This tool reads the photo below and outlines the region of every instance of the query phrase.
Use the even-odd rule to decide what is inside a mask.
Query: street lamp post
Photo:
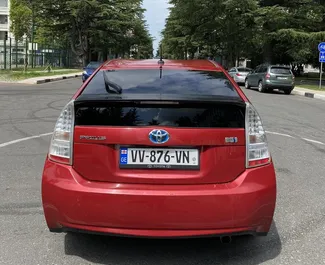
[[[34,11],[34,7],[32,1],[33,0],[31,0],[32,14],[32,31],[31,35],[32,45],[32,54],[31,58],[32,64],[32,68],[34,68],[34,36],[35,24]]]
[[[32,11],[32,19],[31,40],[31,67],[34,68],[34,39],[35,23],[35,18],[34,5],[33,0],[29,0],[28,2],[30,7]]]

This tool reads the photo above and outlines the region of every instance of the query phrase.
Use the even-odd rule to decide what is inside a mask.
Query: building
[[[9,21],[9,16],[10,0],[0,0],[0,41],[5,39],[5,37],[9,37],[10,26]]]

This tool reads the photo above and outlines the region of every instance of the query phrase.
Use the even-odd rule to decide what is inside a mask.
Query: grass
[[[322,85],[322,88],[319,88],[319,85],[298,85],[295,87],[300,88],[298,87],[302,88],[311,89],[309,90],[324,91],[325,93],[325,82],[323,87]]]
[[[299,77],[296,77],[295,84],[296,82],[296,87],[299,88],[299,87],[313,90],[320,91],[325,91],[325,72],[322,78],[322,84],[323,84],[322,88],[319,88],[319,80],[320,78],[319,73],[308,73],[303,76]]]
[[[80,69],[61,69],[63,68],[57,69],[52,69],[56,71],[53,71],[49,72],[44,70],[44,68],[37,68],[33,69],[28,69],[27,72],[22,71],[24,70],[18,69],[20,70],[14,69],[10,71],[8,70],[0,70],[0,80],[5,81],[17,81],[31,78],[48,76],[61,75],[67,74],[78,73],[82,72],[82,70]]]

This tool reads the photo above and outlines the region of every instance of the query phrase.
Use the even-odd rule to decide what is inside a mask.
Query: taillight
[[[242,75],[238,73],[236,75],[239,77]]]
[[[266,78],[265,76],[266,79],[270,79],[271,75],[270,77],[270,74],[266,74]]]
[[[261,119],[259,115],[253,106],[249,103],[247,103],[246,108],[246,115],[245,119],[246,127],[246,167],[248,168],[260,166],[265,165],[271,162],[271,158],[268,147],[267,141],[266,134],[263,127]]]
[[[74,101],[72,100],[64,107],[56,123],[53,134],[50,146],[49,153],[49,158],[54,161],[60,163],[72,165],[73,141],[74,117]]]

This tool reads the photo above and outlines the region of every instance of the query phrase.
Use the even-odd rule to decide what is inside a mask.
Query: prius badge
[[[238,142],[238,138],[236,137],[225,137],[225,143],[237,143]]]
[[[167,142],[170,138],[169,134],[166,130],[158,129],[154,129],[156,130],[152,130],[149,134],[149,138],[152,143],[157,144],[163,144]]]
[[[80,140],[85,140],[98,141],[102,141],[106,140],[106,136],[95,136],[81,135],[80,138]]]

